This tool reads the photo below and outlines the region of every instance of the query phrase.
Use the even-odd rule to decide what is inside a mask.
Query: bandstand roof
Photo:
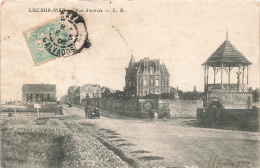
[[[236,67],[240,64],[243,66],[251,65],[252,64],[251,62],[247,60],[247,58],[234,47],[227,38],[226,39],[217,49],[202,65],[213,67],[221,67],[223,61],[223,66],[228,67]]]

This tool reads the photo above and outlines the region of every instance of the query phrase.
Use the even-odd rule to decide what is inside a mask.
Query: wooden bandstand
[[[246,57],[235,48],[228,39],[228,34],[227,32],[226,39],[217,49],[202,65],[204,69],[204,90],[205,96],[203,102],[203,108],[197,110],[197,120],[201,123],[205,123],[208,125],[215,125],[227,122],[235,118],[239,121],[239,118],[244,116],[252,107],[252,95],[249,91],[249,69],[252,63],[248,61]],[[236,79],[236,82],[231,82],[232,80]],[[215,82],[218,80],[220,82]],[[211,79],[211,82],[208,80]]]

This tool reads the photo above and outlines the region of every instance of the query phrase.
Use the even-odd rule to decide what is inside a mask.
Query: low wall
[[[247,131],[255,131],[259,132],[259,112],[260,114],[259,108],[255,107],[252,109],[225,109],[221,114],[220,119],[216,120],[212,122],[212,120],[208,119],[208,111],[205,109],[201,108],[197,110],[197,120],[199,125],[201,125],[209,127],[216,127],[223,128],[240,130]]]
[[[171,118],[178,117],[196,117],[196,109],[203,106],[203,102],[200,100],[183,100],[155,99],[139,99],[123,100],[101,99],[99,99],[99,105],[100,109],[108,111],[111,113],[115,113],[136,117],[149,117],[149,110],[153,110],[153,111],[158,113],[159,115],[162,111],[162,109],[169,109],[170,111],[170,116]]]
[[[213,93],[208,93],[208,105],[207,103],[208,107],[212,101],[217,101],[221,103],[224,107],[226,109],[247,109],[252,108],[252,95],[251,93],[235,92],[211,92]]]
[[[160,99],[159,101],[159,105],[162,104],[169,104],[170,112],[170,116],[171,118],[180,117],[196,117],[196,112],[197,108],[202,107],[203,107],[203,101],[201,100],[176,100]]]
[[[111,113],[124,114],[122,115],[137,117],[146,117],[146,115],[145,110],[141,110],[143,109],[143,102],[139,102],[139,99],[125,100],[121,100],[103,99],[99,99],[99,105],[100,109],[108,111]]]

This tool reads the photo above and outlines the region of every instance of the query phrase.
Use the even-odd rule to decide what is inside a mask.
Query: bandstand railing
[[[248,92],[248,85],[246,84],[221,84],[223,85],[219,84],[207,84],[207,91],[210,92],[224,92],[222,91],[227,92]]]

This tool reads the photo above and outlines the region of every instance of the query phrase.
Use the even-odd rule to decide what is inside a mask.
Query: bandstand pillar
[[[238,82],[237,80],[238,86],[238,93],[240,90],[240,72],[241,74],[240,69],[240,65],[238,65],[238,77],[237,78]]]
[[[222,61],[221,68],[221,89],[223,89],[223,63]]]
[[[242,71],[242,86],[243,90],[242,88],[243,92],[245,90],[244,83],[244,74],[245,66],[243,66],[242,69],[243,73]]]
[[[202,67],[204,68],[204,92],[206,92],[206,66]]]
[[[216,67],[213,67],[214,73],[214,84],[215,84],[216,72]]]
[[[249,82],[248,69],[248,65],[247,67],[247,86]]]

